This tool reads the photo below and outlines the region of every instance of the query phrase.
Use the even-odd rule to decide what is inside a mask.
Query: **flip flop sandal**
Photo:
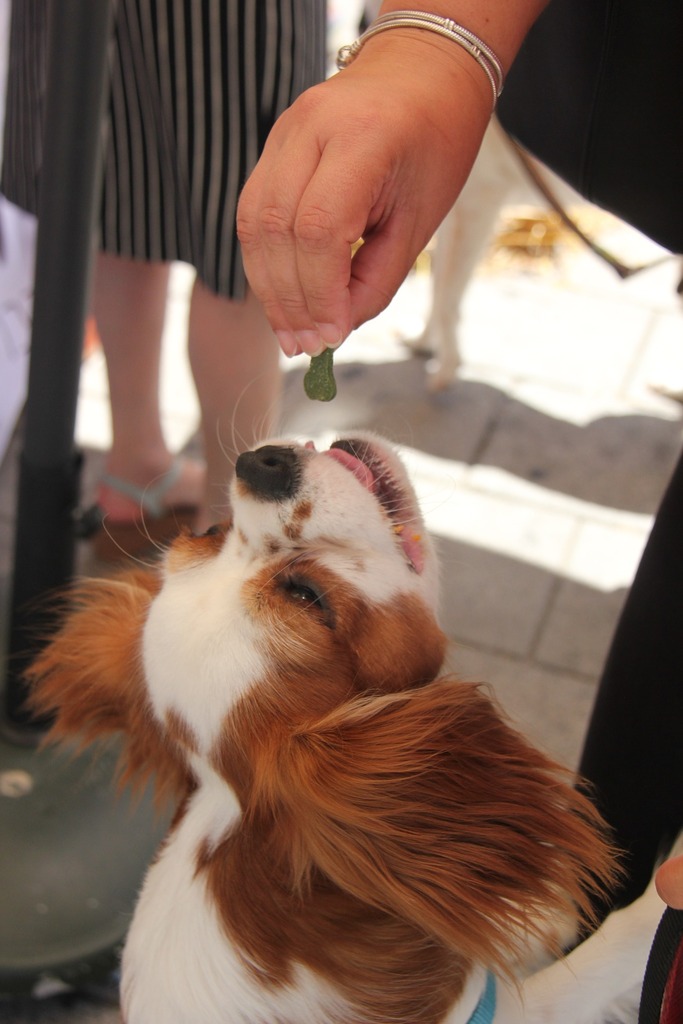
[[[164,501],[165,496],[178,479],[182,471],[183,458],[179,457],[173,461],[169,470],[152,485],[142,487],[120,478],[106,474],[102,478],[102,483],[134,501],[140,510],[140,515],[132,520],[116,520],[107,515],[98,507],[99,525],[92,537],[92,550],[98,559],[108,562],[117,562],[125,558],[148,554],[175,536],[183,525],[192,525],[197,515],[197,506],[188,504],[167,505]]]

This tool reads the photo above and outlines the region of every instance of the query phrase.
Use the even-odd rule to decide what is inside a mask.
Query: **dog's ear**
[[[505,971],[531,935],[547,939],[542,925],[553,913],[590,914],[590,894],[610,875],[612,859],[595,809],[571,787],[566,773],[515,731],[480,687],[447,678],[405,693],[355,700],[295,735],[278,756],[278,798],[293,826],[292,860],[295,880],[304,885],[312,865],[356,897],[409,919],[469,957]]]
[[[122,782],[141,784],[154,774],[157,796],[162,797],[187,792],[188,776],[181,759],[163,734],[153,716],[146,689],[141,660],[141,637],[149,606],[160,585],[157,573],[151,570],[131,570],[110,579],[87,580],[77,585],[67,598],[68,606],[61,625],[28,669],[27,680],[30,685],[29,708],[52,719],[47,742],[75,738],[81,747],[115,733],[122,734],[123,746],[120,768]]]

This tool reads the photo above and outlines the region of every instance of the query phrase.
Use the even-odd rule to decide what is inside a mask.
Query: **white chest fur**
[[[202,841],[215,841],[239,821],[239,807],[223,782],[216,777],[204,780],[193,797],[185,817],[165,845],[157,861],[148,871],[124,950],[122,972],[122,1005],[126,1024],[273,1024],[274,1019],[283,1024],[323,1024],[328,1019],[344,1020],[344,1008],[331,989],[302,967],[295,972],[296,983],[288,988],[271,989],[264,986],[247,967],[222,928],[216,908],[207,895],[203,876],[196,873],[197,853]]]

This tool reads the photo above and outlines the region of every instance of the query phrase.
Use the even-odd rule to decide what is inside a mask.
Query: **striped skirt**
[[[305,89],[323,78],[325,62],[325,0],[118,0],[111,60],[111,86],[105,147],[99,242],[104,251],[146,261],[183,261],[193,265],[202,281],[215,292],[234,299],[244,296],[246,284],[235,227],[236,207],[241,187],[255,164],[274,120]],[[1,190],[7,198],[29,212],[37,212],[46,71],[47,14],[50,0],[14,0],[12,18]]]

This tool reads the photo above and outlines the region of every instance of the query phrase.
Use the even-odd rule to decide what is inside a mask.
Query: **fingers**
[[[655,875],[655,884],[660,897],[670,906],[675,909],[683,909],[683,856],[677,856],[662,864]]]
[[[241,202],[239,232],[245,267],[252,289],[263,304],[265,312],[287,356],[302,351],[315,354],[325,346],[337,346],[346,336],[352,327],[347,284],[350,276],[351,246],[345,237],[332,232],[326,226],[325,210],[309,207],[304,195],[297,197],[298,190],[279,200],[264,190],[259,208],[250,208],[251,194],[245,189]],[[258,176],[249,184],[258,188]],[[302,264],[313,269],[301,271]]]
[[[342,144],[333,139],[316,158],[298,166],[295,174],[268,153],[268,182],[258,166],[241,197],[239,228],[245,266],[252,288],[259,298],[287,356],[305,352],[314,356],[325,347],[335,347],[357,326],[378,314],[389,303],[436,224],[424,219],[421,232],[411,239],[414,229],[411,218],[395,208],[382,175],[377,175],[376,161],[368,160],[367,171],[363,154],[357,151],[350,167]],[[363,235],[366,242],[353,257],[353,244]]]
[[[405,143],[405,131],[386,132],[386,121],[371,112],[358,113],[358,101],[348,97],[349,89],[328,83],[301,96],[274,126],[259,163],[244,188],[239,204],[237,226],[247,276],[286,354],[315,354],[325,347],[336,347],[353,328],[383,310],[410,267],[401,231],[409,230],[410,219],[400,211],[395,193],[402,194],[397,152]],[[367,242],[353,259],[354,245],[363,236]],[[382,127],[390,139],[382,141]],[[321,98],[326,102],[319,117]]]
[[[364,196],[349,188],[342,199],[344,170],[338,166],[333,143],[328,151],[313,130],[285,116],[272,133],[262,158],[242,192],[238,212],[238,229],[247,275],[286,354],[302,351],[314,354],[325,346],[337,346],[353,328],[348,289],[353,244],[365,227]],[[279,140],[287,133],[288,147],[282,147]],[[296,161],[291,160],[291,152],[296,152]]]

